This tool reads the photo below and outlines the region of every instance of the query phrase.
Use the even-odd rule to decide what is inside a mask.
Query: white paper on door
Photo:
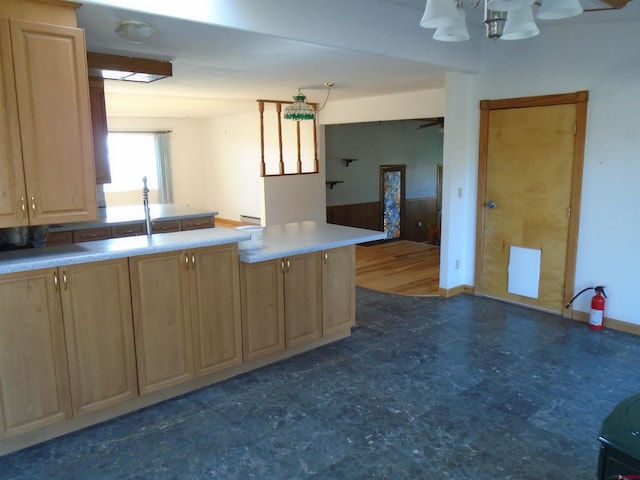
[[[511,246],[508,269],[508,293],[515,294],[532,298],[538,298],[540,272],[541,250],[532,249],[523,247]]]

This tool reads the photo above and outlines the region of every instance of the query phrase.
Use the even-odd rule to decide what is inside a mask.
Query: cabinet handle
[[[54,287],[56,292],[59,291],[59,281],[58,274],[59,273],[55,272],[53,274]]]
[[[326,264],[328,261],[328,252],[325,251],[324,254],[324,260]]]
[[[63,285],[64,291],[67,291],[68,287],[67,279],[67,275],[65,271],[63,271]]]
[[[31,196],[31,207],[33,212],[35,213],[36,209],[35,196]]]
[[[189,266],[189,257],[187,253],[184,254],[185,264],[185,266],[188,270]]]
[[[281,261],[281,269],[284,274],[285,271],[285,261],[283,258]]]
[[[193,254],[192,252],[191,257],[192,268],[195,268],[196,259],[195,254]]]
[[[26,204],[24,196],[20,197],[21,208],[22,214],[22,218],[26,218]]]
[[[286,259],[286,272],[289,272],[290,268],[290,263],[289,259]]]

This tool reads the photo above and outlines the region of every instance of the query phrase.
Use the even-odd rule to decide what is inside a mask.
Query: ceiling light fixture
[[[530,38],[540,34],[534,18],[534,4],[539,7],[536,14],[536,18],[544,20],[554,20],[572,17],[580,14],[584,11],[579,0],[512,0],[484,0],[484,21],[486,28],[486,37],[494,39],[513,40]],[[464,0],[427,0],[424,14],[420,22],[420,27],[436,29],[433,38],[440,41],[462,41],[470,39],[465,20]],[[475,9],[483,0],[467,0]],[[608,0],[602,0],[613,8],[623,8]]]
[[[156,27],[145,21],[125,20],[118,23],[115,30],[116,34],[128,42],[137,44],[142,43],[150,39],[156,32]]]
[[[297,95],[293,97],[295,103],[293,103],[284,108],[284,118],[297,121],[304,120],[313,120],[316,118],[316,114],[324,108],[328,100],[331,89],[334,85],[332,82],[325,82],[323,85],[328,88],[326,97],[321,107],[317,111],[306,101],[306,97],[299,88]]]

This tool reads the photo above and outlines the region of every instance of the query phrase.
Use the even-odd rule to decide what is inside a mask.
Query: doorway
[[[475,294],[527,305],[539,309],[560,313],[573,292],[575,269],[588,92],[481,102],[481,111],[476,244]]]
[[[405,201],[405,165],[382,165],[380,168],[380,185],[381,213],[383,228],[387,240],[398,240],[404,238]]]

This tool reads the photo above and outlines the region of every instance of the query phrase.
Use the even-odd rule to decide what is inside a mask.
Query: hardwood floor
[[[432,245],[401,240],[369,246],[356,246],[356,285],[362,287],[377,291],[404,295],[419,296],[433,296],[438,295],[439,287],[439,275],[440,247]]]

